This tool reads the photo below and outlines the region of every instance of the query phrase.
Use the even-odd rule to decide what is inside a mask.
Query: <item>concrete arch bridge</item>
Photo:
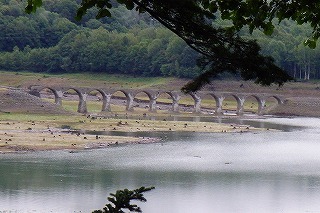
[[[72,90],[79,96],[78,111],[80,113],[88,113],[87,104],[87,97],[92,92],[96,92],[100,93],[102,102],[102,112],[107,111],[111,111],[111,99],[114,93],[121,92],[125,97],[126,111],[133,111],[134,107],[135,98],[138,94],[143,93],[147,95],[148,99],[149,112],[157,112],[157,100],[161,94],[167,94],[173,102],[169,110],[176,113],[179,112],[179,100],[185,95],[190,96],[194,102],[193,107],[193,112],[197,113],[201,113],[202,109],[202,100],[206,97],[212,98],[215,102],[215,107],[214,111],[216,115],[223,115],[223,103],[226,97],[233,97],[237,103],[236,115],[240,115],[244,114],[244,104],[246,100],[254,98],[257,102],[258,106],[257,114],[263,115],[265,111],[265,104],[267,99],[271,97],[275,99],[277,104],[282,104],[284,100],[283,96],[275,94],[259,93],[233,93],[227,92],[205,91],[201,91],[194,93],[184,94],[179,91],[153,90],[149,89],[131,90],[133,89],[117,89],[95,88],[66,87],[61,87],[39,86],[29,86],[29,93],[40,97],[43,90],[49,90],[53,93],[56,104],[61,105],[64,94],[68,91]]]

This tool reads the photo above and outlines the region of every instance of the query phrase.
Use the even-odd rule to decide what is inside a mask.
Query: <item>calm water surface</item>
[[[167,139],[163,143],[132,145],[73,153],[65,151],[42,152],[23,154],[10,154],[0,155],[0,212],[89,212],[103,207],[109,193],[119,189],[128,188],[132,189],[142,186],[155,186],[156,189],[145,194],[148,201],[144,203],[137,203],[145,213],[166,213],[249,212],[320,212],[320,119],[310,118],[299,118],[289,119],[271,118],[258,121],[238,121],[248,122],[252,125],[278,128],[286,131],[273,132],[216,134],[183,133],[157,134]]]

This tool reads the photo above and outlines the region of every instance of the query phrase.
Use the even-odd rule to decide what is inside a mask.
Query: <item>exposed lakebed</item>
[[[148,201],[144,203],[138,203],[146,213],[169,212],[179,213],[218,212],[305,212],[320,211],[320,139],[320,119],[314,118],[269,118],[263,119],[238,120],[239,124],[275,129],[279,129],[284,131],[265,131],[241,133],[226,133],[160,132],[148,133],[144,132],[132,133],[142,137],[162,137],[166,139],[162,143],[136,144],[94,150],[89,150],[72,153],[65,151],[51,151],[22,154],[10,154],[0,155],[0,211],[27,212],[89,212],[95,209],[101,209],[107,201],[108,194],[118,189],[129,188],[133,189],[142,186],[155,186],[156,189],[145,194]],[[235,123],[234,119],[222,122]]]

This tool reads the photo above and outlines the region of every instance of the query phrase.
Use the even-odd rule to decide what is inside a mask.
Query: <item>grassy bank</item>
[[[108,131],[135,132],[145,131],[143,132],[153,131],[179,131],[202,132],[221,132],[242,130],[242,127],[248,127],[246,126],[239,126],[238,130],[234,125],[222,124],[207,122],[197,122],[175,121],[169,121],[168,119],[156,120],[144,120],[143,117],[137,118],[136,114],[128,114],[126,119],[114,117],[112,114],[108,115],[95,117],[82,115],[41,115],[31,114],[9,113],[0,113],[0,131],[20,130],[23,131],[28,130],[37,131],[41,131],[49,129],[58,129],[62,131],[64,129],[68,130]]]
[[[176,85],[172,82],[181,82],[181,86],[187,81],[174,78],[156,77],[131,77],[120,75],[113,75],[93,73],[77,73],[55,74],[24,72],[16,72],[0,71],[0,86],[8,86],[21,88],[31,85],[46,85],[51,86],[60,85],[68,85],[82,87],[93,87],[100,88],[98,87],[117,88],[165,88],[168,84],[173,89],[179,89],[180,85]]]
[[[242,133],[247,131],[258,130],[248,126],[223,124],[203,122],[189,122],[183,121],[151,120],[108,118],[84,116],[72,115],[41,115],[13,113],[0,113],[0,152],[4,153],[9,152],[48,150],[64,149],[73,150],[81,150],[91,148],[102,148],[127,143],[143,143],[158,142],[160,139],[150,138],[146,138],[119,136],[97,135],[93,133],[98,132],[143,132],[166,131],[171,131],[206,132],[222,132],[220,133],[235,132]],[[86,132],[92,132],[88,135]]]

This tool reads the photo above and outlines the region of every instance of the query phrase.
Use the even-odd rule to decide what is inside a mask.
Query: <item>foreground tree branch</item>
[[[259,1],[250,0],[244,1],[238,0],[234,1],[190,0],[119,0],[115,1],[109,0],[82,0],[81,6],[77,12],[77,19],[81,19],[86,14],[87,10],[93,7],[98,8],[97,18],[111,16],[110,9],[117,4],[123,4],[130,10],[135,9],[141,13],[147,12],[153,17],[185,41],[190,47],[198,52],[202,55],[197,64],[203,69],[203,73],[182,88],[183,92],[192,92],[200,89],[211,81],[215,77],[224,72],[229,72],[240,75],[244,80],[252,80],[263,85],[269,85],[273,83],[281,85],[287,81],[292,79],[286,72],[277,66],[272,58],[261,55],[259,45],[253,40],[246,40],[240,37],[236,31],[247,25],[252,30],[256,28],[262,28],[266,34],[272,33],[273,27],[271,20],[276,17],[279,17],[283,8],[281,1]],[[222,17],[232,20],[234,25],[229,28],[213,27],[212,22],[217,11],[221,12]],[[31,12],[41,5],[42,0],[28,0],[27,12]],[[283,12],[285,18],[289,17],[288,12]],[[287,0],[285,7],[289,4]]]
[[[108,197],[109,204],[106,204],[103,210],[96,210],[92,212],[95,213],[124,213],[123,209],[127,209],[131,212],[142,212],[142,210],[135,204],[131,204],[131,201],[137,200],[138,201],[145,202],[147,201],[143,194],[144,192],[148,192],[156,187],[140,187],[140,188],[132,190],[125,189],[123,190],[117,190],[115,194],[111,193],[110,192],[110,197]]]

